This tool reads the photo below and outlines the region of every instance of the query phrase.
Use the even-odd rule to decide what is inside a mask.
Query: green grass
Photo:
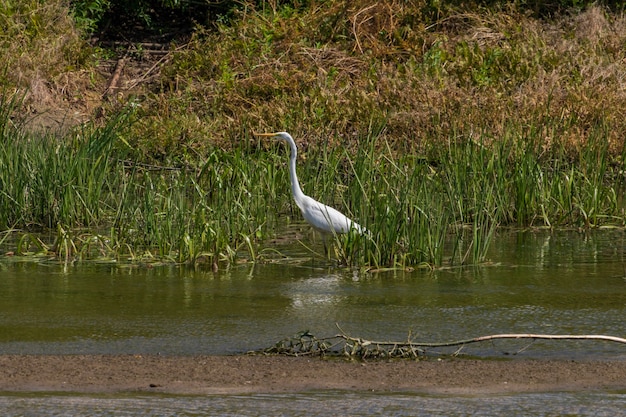
[[[25,134],[22,130],[13,128],[9,118],[2,120],[3,132],[0,142],[0,228],[13,230],[22,235],[18,240],[17,254],[37,252],[64,259],[88,259],[99,256],[120,259],[220,264],[233,261],[239,249],[254,249],[246,243],[260,235],[265,222],[267,198],[260,199],[256,186],[263,181],[258,176],[263,172],[256,161],[250,164],[244,149],[235,154],[216,150],[199,170],[151,166],[130,161],[123,136],[128,127],[128,118],[123,115],[102,128],[86,127],[63,138]],[[54,241],[44,242],[32,233],[52,230]]]
[[[25,107],[41,111],[102,96],[102,78],[94,69],[99,50],[88,48],[68,19],[66,3],[30,1],[15,7],[2,3],[0,49],[7,66],[0,79],[0,227],[15,237],[16,253],[55,257],[63,260],[100,259],[207,264],[217,267],[241,260],[267,261],[265,247],[285,220],[302,218],[290,197],[285,148],[251,138],[252,130],[289,130],[300,145],[299,173],[305,193],[339,209],[372,231],[372,235],[339,238],[332,254],[340,264],[376,268],[477,264],[485,262],[499,227],[572,227],[585,229],[608,225],[624,226],[624,130],[626,17],[622,11],[589,5],[575,12],[541,17],[520,5],[507,8],[424,2],[328,2],[327,7],[258,7],[248,3],[211,27],[197,30],[185,46],[174,49],[161,61],[159,78],[132,97],[131,112],[104,106],[108,116],[64,133],[40,133],[19,121]]]
[[[299,169],[305,190],[315,197],[342,210],[371,231],[373,236],[350,236],[338,239],[337,258],[345,264],[377,268],[427,265],[432,266],[474,264],[484,262],[498,227],[571,227],[585,229],[607,225],[624,226],[623,175],[623,163],[616,159],[612,160],[606,142],[606,134],[601,127],[580,155],[581,160],[573,160],[561,144],[548,149],[538,146],[538,129],[522,129],[512,123],[507,129],[506,138],[496,147],[483,145],[489,138],[467,138],[459,134],[444,146],[434,148],[422,157],[411,155],[397,156],[384,141],[383,129],[372,129],[369,136],[360,140],[361,146],[353,156],[346,151],[322,149],[309,151]]]
[[[200,167],[162,167],[133,160],[126,140],[133,114],[122,113],[104,127],[85,127],[62,138],[26,134],[4,116],[0,144],[0,227],[18,232],[17,254],[43,254],[65,260],[99,259],[206,264],[218,267],[240,260],[264,261],[261,250],[286,216],[301,218],[291,199],[286,163],[288,150],[272,142],[255,143],[243,138],[239,147],[226,151],[215,148]],[[539,128],[511,124],[499,146],[485,146],[490,138],[468,137],[458,133],[443,146],[435,147],[420,156],[395,153],[384,138],[385,127],[373,125],[356,153],[337,147],[309,147],[298,162],[298,170],[305,192],[317,199],[338,208],[370,230],[372,235],[337,237],[334,255],[340,264],[372,268],[463,265],[484,263],[498,226],[591,228],[607,224],[623,226],[625,221],[621,193],[624,164],[609,155],[605,131],[600,125],[576,161],[559,144],[549,149],[538,146]],[[54,239],[45,243],[35,232],[50,230]]]

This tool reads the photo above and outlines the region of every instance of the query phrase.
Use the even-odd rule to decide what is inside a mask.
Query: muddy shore
[[[362,362],[313,358],[264,356],[195,356],[175,357],[147,355],[0,355],[0,391],[124,392],[156,392],[180,394],[217,394],[295,392],[332,389],[380,391],[403,391],[456,394],[626,389],[626,361],[513,360],[429,359],[417,361],[384,361]]]

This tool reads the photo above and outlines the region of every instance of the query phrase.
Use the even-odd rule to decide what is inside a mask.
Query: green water
[[[225,354],[263,348],[305,329],[319,337],[337,334],[336,322],[350,334],[369,339],[406,340],[409,330],[417,341],[438,342],[498,333],[602,334],[626,337],[626,234],[620,230],[602,230],[584,234],[573,232],[502,232],[495,238],[489,257],[491,262],[485,266],[427,271],[370,273],[335,268],[318,259],[307,260],[307,252],[297,243],[287,250],[305,260],[298,263],[244,264],[220,272],[182,267],[154,267],[85,263],[70,267],[48,262],[21,262],[9,259],[0,263],[0,353],[116,353]],[[626,347],[615,342],[536,342],[518,355],[525,357],[599,357],[626,358]],[[527,342],[500,341],[466,348],[463,353],[487,357],[504,357],[526,346]]]

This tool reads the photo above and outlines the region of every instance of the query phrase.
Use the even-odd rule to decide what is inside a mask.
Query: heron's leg
[[[326,233],[321,232],[323,233],[321,233],[323,244],[325,257],[330,258],[330,252],[327,241],[327,237]]]

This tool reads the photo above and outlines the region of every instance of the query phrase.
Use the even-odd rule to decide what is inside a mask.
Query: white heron
[[[285,142],[290,146],[290,151],[289,169],[292,195],[304,218],[310,225],[321,233],[325,241],[325,235],[330,234],[344,234],[353,230],[361,234],[369,233],[366,229],[337,210],[324,204],[319,202],[303,193],[298,180],[296,172],[297,147],[295,141],[288,132],[277,132],[275,133],[254,133],[256,136],[276,138]]]

